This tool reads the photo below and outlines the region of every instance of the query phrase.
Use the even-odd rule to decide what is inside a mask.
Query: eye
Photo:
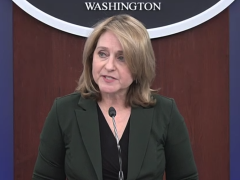
[[[119,60],[124,62],[125,60],[123,56],[119,56],[118,58]]]
[[[99,51],[98,54],[100,58],[104,58],[107,57],[106,53],[105,53],[101,51]]]

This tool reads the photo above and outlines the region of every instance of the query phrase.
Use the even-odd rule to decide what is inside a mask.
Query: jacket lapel
[[[153,108],[149,108],[135,107],[137,108],[132,108],[130,122],[129,146],[128,155],[128,175],[127,179],[132,180],[136,179],[141,169],[145,153],[147,148],[148,142],[150,135],[153,116]],[[93,166],[98,178],[98,180],[102,180],[102,166],[100,140],[100,136],[97,111],[96,103],[94,100],[88,99],[80,98],[79,103],[80,108],[75,110],[77,118],[79,128],[81,132],[82,138],[87,151]]]
[[[82,138],[87,151],[93,166],[99,180],[103,179],[102,178],[102,164],[101,157],[100,140],[98,118],[96,104],[95,100],[80,98],[79,103],[82,109],[79,109],[81,108],[75,110],[77,118],[79,129],[80,129]]]
[[[153,115],[153,109],[155,108],[144,108],[138,107],[136,108],[132,108],[130,123],[129,145],[128,156],[128,175],[127,179],[130,180],[135,180],[140,171],[143,161],[144,157],[147,147],[150,135],[151,128]]]

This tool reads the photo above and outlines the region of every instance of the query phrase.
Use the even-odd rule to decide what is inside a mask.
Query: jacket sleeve
[[[194,159],[190,141],[187,128],[183,118],[179,112],[176,105],[174,100],[172,100],[172,108],[170,117],[168,127],[167,137],[165,146],[166,164],[166,179],[169,180],[198,180],[198,174]]]
[[[40,142],[38,156],[36,161],[32,178],[34,180],[65,180],[66,178],[64,167],[65,148],[64,144],[61,129],[58,121],[57,106],[57,100],[55,100],[53,105],[47,117],[42,130],[40,137]]]

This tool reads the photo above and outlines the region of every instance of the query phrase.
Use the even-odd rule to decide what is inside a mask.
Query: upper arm
[[[187,128],[183,118],[179,112],[175,103],[173,99],[172,102],[172,107],[171,114],[169,122],[168,127],[167,137],[165,146],[166,164],[166,174],[167,180],[196,180],[198,179],[198,175],[197,170],[194,159],[190,141]]]
[[[65,180],[66,178],[64,168],[65,148],[63,140],[62,135],[61,129],[58,121],[57,106],[57,100],[55,100],[53,105],[47,117],[42,130],[40,137],[40,142],[38,155],[33,174],[33,180],[45,180],[49,179],[54,180]]]

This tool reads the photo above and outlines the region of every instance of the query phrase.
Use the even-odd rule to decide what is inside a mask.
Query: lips
[[[102,76],[104,81],[104,82],[108,83],[112,83],[115,82],[116,78],[115,78],[111,76],[102,75],[104,76]]]
[[[106,79],[113,80],[111,79],[115,80],[117,79],[111,76],[108,76],[104,75],[102,76]]]

